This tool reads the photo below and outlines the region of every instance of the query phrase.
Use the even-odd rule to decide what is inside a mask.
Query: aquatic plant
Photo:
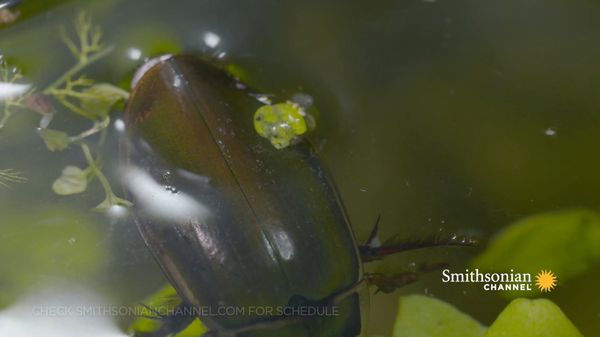
[[[77,17],[75,21],[75,28],[78,44],[71,38],[64,27],[60,27],[61,38],[75,58],[77,62],[60,77],[43,90],[44,95],[52,96],[71,111],[92,120],[107,118],[107,114],[114,103],[121,99],[127,98],[128,93],[116,87],[106,83],[96,84],[84,75],[75,78],[80,72],[112,51],[113,46],[105,46],[102,42],[102,32],[99,26],[93,24],[90,17],[83,11]]]
[[[450,304],[436,298],[420,295],[400,296],[399,303],[399,308],[392,335],[394,337],[412,336],[417,337],[489,337],[512,336],[532,337],[536,336],[559,337],[583,337],[581,333],[555,303],[547,299],[531,299],[519,298],[514,300],[507,305],[489,327],[483,325],[473,318],[459,310]]]
[[[0,98],[1,109],[0,126],[0,130],[4,127],[13,114],[20,109],[24,108],[24,101],[31,95],[33,91],[28,84],[17,83],[18,81],[24,77],[18,68],[10,66],[3,56],[0,55],[0,80],[3,87],[2,94]]]
[[[60,27],[59,32],[62,40],[76,60],[75,64],[68,69],[58,78],[41,91],[37,91],[28,85],[15,83],[24,76],[18,69],[10,66],[1,58],[0,76],[4,82],[22,90],[3,100],[3,113],[0,122],[0,129],[6,125],[13,113],[19,110],[28,110],[36,112],[42,115],[38,132],[49,151],[61,151],[78,144],[88,165],[84,170],[70,164],[64,168],[61,176],[54,181],[52,188],[55,193],[61,195],[69,195],[81,193],[87,189],[88,183],[97,178],[105,191],[105,198],[95,209],[105,210],[115,205],[130,206],[130,202],[116,196],[100,167],[101,159],[99,154],[93,155],[88,143],[91,136],[98,134],[96,148],[100,148],[104,141],[106,128],[111,123],[109,114],[114,105],[128,97],[128,92],[108,83],[98,83],[82,74],[82,71],[108,54],[113,50],[113,46],[104,44],[102,40],[102,29],[94,24],[87,13],[81,12],[74,21],[75,39],[71,36],[65,27]],[[64,131],[48,128],[55,113],[55,103],[76,115],[86,118],[93,123],[91,127],[74,136],[70,136]]]
[[[27,181],[27,178],[22,175],[22,173],[12,169],[2,169],[4,170],[0,170],[0,187],[8,188],[11,183],[23,183]]]

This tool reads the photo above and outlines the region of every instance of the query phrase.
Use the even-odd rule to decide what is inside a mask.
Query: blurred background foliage
[[[319,150],[339,186],[359,241],[365,240],[377,215],[382,214],[381,238],[400,233],[409,237],[442,231],[475,234],[484,240],[479,249],[432,249],[390,258],[372,268],[407,267],[413,261],[441,260],[450,262],[453,270],[462,271],[496,234],[513,222],[535,214],[581,207],[597,210],[600,194],[599,119],[600,49],[600,3],[589,1],[550,0],[546,1],[381,1],[374,3],[355,1],[198,1],[186,0],[36,1],[25,1],[21,19],[0,29],[0,53],[18,67],[35,86],[45,87],[73,60],[58,38],[58,25],[68,25],[81,9],[87,10],[104,30],[104,40],[115,45],[115,50],[86,73],[95,80],[127,86],[128,80],[146,56],[182,51],[221,56],[245,69],[257,84],[278,94],[306,93],[312,96],[320,111]],[[102,192],[96,185],[84,196],[58,197],[52,193],[51,184],[66,164],[85,163],[78,150],[49,153],[35,131],[38,115],[21,113],[0,134],[0,168],[12,168],[24,173],[29,182],[0,190],[1,268],[16,268],[3,249],[18,249],[19,245],[57,248],[50,255],[32,254],[31,267],[17,266],[30,285],[46,283],[48,274],[79,278],[117,303],[136,303],[165,282],[128,219],[88,213]],[[374,334],[391,335],[399,295],[414,293],[435,295],[488,326],[509,300],[480,289],[479,285],[441,285],[439,273],[433,273],[390,296],[377,295],[372,298],[369,330]],[[545,296],[553,300],[586,336],[600,330],[600,294],[595,287],[600,274],[597,264],[593,264]],[[112,132],[103,150],[108,178],[116,182],[117,136]],[[66,258],[53,264],[42,263],[56,254],[68,254],[79,245],[59,247],[71,237],[82,243],[81,257],[89,258],[89,265]],[[69,132],[86,128],[85,120],[58,112],[52,125]],[[25,229],[54,217],[66,219],[60,229],[38,237]],[[17,283],[2,280],[0,301],[11,301]],[[221,38],[215,47],[206,46],[204,35],[211,31]],[[587,237],[577,232],[564,241],[575,246]]]
[[[29,212],[14,211],[8,208],[1,208],[3,226],[0,238],[0,263],[2,270],[0,277],[0,307],[4,307],[11,303],[30,290],[60,281],[86,282],[94,272],[103,267],[106,260],[106,247],[98,241],[99,233],[96,224],[83,213],[62,207],[40,207]]]
[[[582,337],[582,335],[556,305],[547,299],[516,299],[509,303],[488,328],[447,303],[431,297],[420,295],[411,295],[400,298],[398,315],[394,327],[392,337],[399,337],[409,336],[414,337],[506,337],[510,336],[531,337],[537,336],[556,337]]]

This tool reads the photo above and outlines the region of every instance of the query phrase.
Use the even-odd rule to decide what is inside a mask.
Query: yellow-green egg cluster
[[[304,112],[296,103],[289,102],[270,105],[265,105],[261,107],[255,112],[254,119],[254,126],[257,133],[263,137],[268,139],[275,148],[280,149],[284,148],[292,144],[296,140],[298,136],[304,134],[307,130],[307,125]]]

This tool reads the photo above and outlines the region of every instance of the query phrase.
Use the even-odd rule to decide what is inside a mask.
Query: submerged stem
[[[43,91],[44,94],[48,95],[52,94],[52,90],[57,88],[72,78],[86,67],[92,64],[97,61],[111,52],[114,48],[113,46],[109,46],[92,55],[89,58],[81,59],[72,67],[63,74],[63,75],[53,82],[45,89]]]
[[[98,167],[87,144],[82,142],[81,147],[87,162],[94,175],[98,178],[104,190],[106,196],[104,201],[95,208],[99,210],[104,210],[116,205],[128,207],[132,206],[132,203],[115,195],[112,189],[108,180],[102,172]]]

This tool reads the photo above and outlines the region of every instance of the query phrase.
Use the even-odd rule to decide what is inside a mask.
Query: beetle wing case
[[[227,74],[213,65],[192,56],[174,56],[160,60],[139,78],[129,101],[126,113],[128,161],[123,168],[123,184],[135,201],[134,211],[139,231],[161,267],[184,301],[195,307],[210,308],[211,315],[200,318],[211,329],[223,329],[241,326],[267,317],[270,309],[275,316],[295,298],[303,298],[311,302],[322,300],[357,283],[361,277],[360,261],[348,220],[335,189],[314,152],[306,141],[279,151],[253,131],[253,113],[261,104]],[[360,311],[356,294],[340,302],[339,316],[332,318],[314,318],[307,322],[268,332],[245,333],[244,336],[288,335],[293,336],[357,336],[360,331]]]

